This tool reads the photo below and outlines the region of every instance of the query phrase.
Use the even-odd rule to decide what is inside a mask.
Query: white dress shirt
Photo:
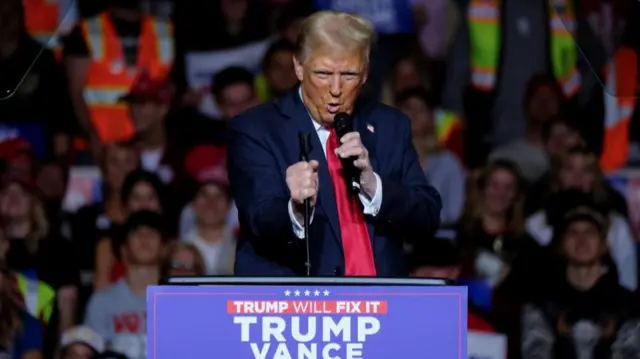
[[[382,187],[381,180],[378,174],[374,173],[376,184],[376,189],[373,198],[369,198],[364,192],[359,193],[359,198],[363,205],[363,212],[367,215],[376,216],[380,209],[382,201]],[[303,239],[305,235],[303,224],[299,223],[294,215],[292,203],[293,202],[289,201],[288,210],[292,224],[294,233],[298,238]],[[331,132],[312,119],[310,119],[313,123],[326,157],[327,156],[326,147],[327,141]],[[312,221],[315,210],[312,210],[310,217],[310,224]],[[322,192],[322,187],[318,189]]]

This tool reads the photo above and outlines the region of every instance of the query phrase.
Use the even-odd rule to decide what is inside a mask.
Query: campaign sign
[[[309,284],[311,285],[184,286],[150,287],[147,293],[147,359],[204,358],[265,359],[363,359],[417,358],[466,359],[467,321],[467,295],[465,287],[424,286],[350,286]]]

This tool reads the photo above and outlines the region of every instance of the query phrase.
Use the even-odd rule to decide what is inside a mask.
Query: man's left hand
[[[371,165],[368,152],[362,143],[359,132],[351,132],[340,138],[341,146],[336,150],[336,154],[342,158],[355,157],[354,164],[355,167],[360,170],[360,184],[365,195],[372,199],[376,191],[377,183],[376,178]]]

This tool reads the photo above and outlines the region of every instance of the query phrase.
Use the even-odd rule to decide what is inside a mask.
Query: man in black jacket
[[[537,297],[524,306],[522,314],[522,358],[555,359],[591,358],[595,359],[622,358],[640,358],[640,320],[638,316],[637,299],[632,293],[618,285],[615,273],[604,264],[603,257],[606,253],[606,221],[600,214],[588,207],[578,207],[565,215],[557,227],[558,235],[557,249],[560,251],[563,262],[561,275],[554,276]]]

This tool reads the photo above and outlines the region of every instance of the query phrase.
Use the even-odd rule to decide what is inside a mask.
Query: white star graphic
[[[319,296],[320,295],[320,291],[316,290],[315,289],[314,294],[315,296]]]
[[[301,291],[297,290],[294,292],[295,296],[300,296],[300,292]]]
[[[330,292],[328,290],[324,290],[323,294],[325,295],[323,296],[329,296]]]
[[[305,290],[305,293],[304,291],[305,296],[309,296],[311,292],[309,290]]]
[[[290,296],[291,292],[288,290],[287,290],[284,292],[285,296]]]

